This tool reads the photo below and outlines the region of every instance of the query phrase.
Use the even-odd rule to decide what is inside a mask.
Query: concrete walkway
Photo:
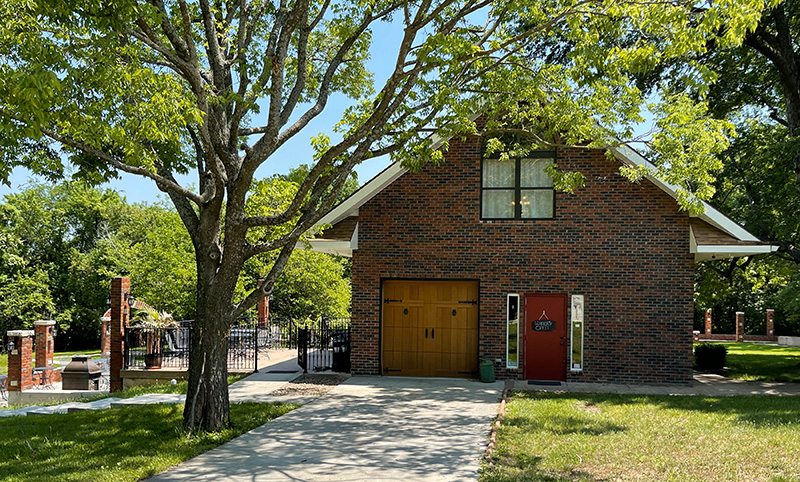
[[[263,402],[281,402],[305,404],[316,397],[288,396],[272,396],[272,392],[282,387],[302,374],[301,369],[296,362],[296,350],[275,350],[271,352],[271,358],[267,361],[269,365],[243,379],[236,382],[229,387],[229,398],[232,404],[248,401]],[[12,410],[0,410],[0,418],[18,416],[59,414],[90,410],[100,410],[135,405],[162,404],[181,404],[185,402],[185,394],[165,394],[153,393],[125,399],[111,397],[89,402],[71,401],[59,404],[47,406],[32,405]],[[45,392],[50,395],[59,395],[60,389]]]
[[[378,377],[355,377],[336,387],[329,394],[245,434],[236,439],[173,468],[149,480],[153,482],[196,481],[405,481],[456,481],[477,479],[479,463],[502,390],[502,382],[486,384],[471,380]]]

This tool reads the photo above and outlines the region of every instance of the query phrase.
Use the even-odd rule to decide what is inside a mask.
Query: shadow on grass
[[[626,426],[606,422],[601,420],[591,420],[586,418],[569,416],[554,414],[550,414],[546,417],[538,417],[534,418],[524,417],[515,417],[506,421],[505,425],[509,427],[517,427],[526,431],[547,431],[556,435],[568,435],[575,434],[596,436],[620,432],[627,430]]]
[[[607,480],[595,477],[585,472],[576,470],[561,473],[540,468],[543,457],[520,454],[514,457],[500,457],[497,461],[499,466],[484,468],[479,481],[484,482],[601,482]]]
[[[282,404],[242,404],[231,406],[232,428],[218,433],[203,433],[187,438],[182,429],[182,417],[183,405],[152,405],[67,414],[7,418],[0,422],[0,473],[5,481],[133,481],[156,474],[175,464],[208,450],[242,433],[285,413],[295,407]]]
[[[548,394],[546,398],[553,399],[576,398],[592,404],[639,405],[652,405],[662,408],[721,415],[735,417],[737,422],[751,424],[757,427],[771,427],[789,425],[800,425],[800,397],[752,396],[732,396],[718,397],[696,396],[642,395],[584,394]],[[542,397],[542,393],[518,392],[513,396],[523,398]],[[599,428],[591,425],[587,429],[592,430]],[[586,421],[578,419],[579,424]]]

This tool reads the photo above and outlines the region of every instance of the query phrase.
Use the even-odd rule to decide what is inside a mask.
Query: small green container
[[[479,367],[480,377],[480,381],[487,383],[491,383],[495,381],[495,377],[493,364],[491,358],[485,357],[480,359]]]

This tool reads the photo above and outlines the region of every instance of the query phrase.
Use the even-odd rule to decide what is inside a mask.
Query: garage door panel
[[[463,301],[477,300],[478,287],[476,282],[430,281],[401,281],[391,280],[383,283],[384,306],[382,323],[383,349],[382,364],[386,375],[461,377],[477,375],[478,338],[478,306]]]

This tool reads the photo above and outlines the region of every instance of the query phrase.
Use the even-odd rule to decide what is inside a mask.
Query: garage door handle
[[[427,340],[428,336],[428,328],[425,328],[425,337]]]
[[[433,327],[431,330],[431,337],[432,339],[435,338],[435,330]]]

